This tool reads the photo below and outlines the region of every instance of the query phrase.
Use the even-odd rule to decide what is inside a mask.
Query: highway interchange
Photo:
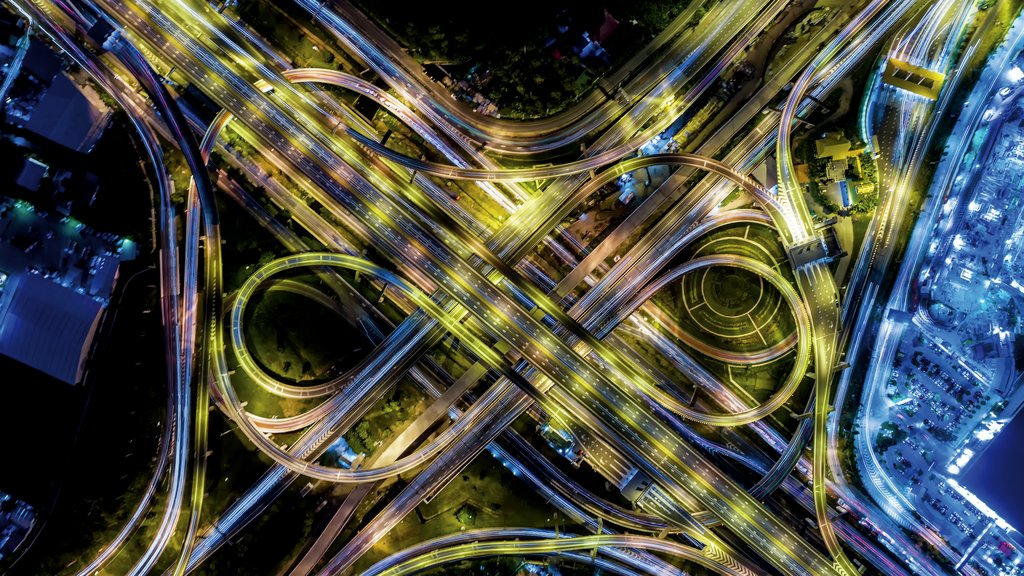
[[[667,557],[723,574],[943,574],[943,567],[909,541],[901,523],[846,483],[837,455],[835,424],[845,389],[844,348],[858,343],[895,245],[893,231],[904,217],[902,193],[910,186],[934,129],[931,107],[946,107],[949,90],[934,103],[911,99],[897,133],[881,133],[883,145],[900,150],[882,172],[894,182],[847,283],[836,285],[822,231],[808,209],[793,166],[793,130],[831,88],[878,49],[926,58],[935,69],[951,69],[971,48],[957,52],[972,11],[953,1],[875,0],[837,9],[822,33],[821,51],[809,43],[736,114],[748,121],[729,123],[691,153],[635,154],[696,103],[754,39],[790,4],[781,0],[721,0],[695,28],[684,28],[696,1],[628,65],[606,77],[617,98],[593,90],[567,110],[545,119],[519,122],[478,115],[454,102],[396,43],[345,2],[296,2],[381,80],[376,83],[334,70],[296,69],[238,21],[203,2],[155,0],[13,0],[14,5],[112,95],[134,120],[160,183],[161,309],[167,344],[169,424],[153,479],[119,536],[77,573],[98,574],[140,524],[165,473],[168,495],[155,537],[129,573],[191,573],[300,477],[360,486],[292,573],[344,574],[404,517],[486,450],[533,480],[533,487],[594,535],[573,536],[517,527],[459,534],[423,543],[373,564],[367,574],[405,574],[446,562],[504,554],[548,556],[595,563],[612,573],[673,573]],[[376,349],[346,373],[316,386],[297,386],[272,377],[251,357],[244,334],[245,306],[279,274],[311,268],[338,294],[350,294],[342,308],[380,326]],[[692,336],[681,345],[657,334],[651,297],[685,276],[730,266],[755,274],[780,293],[796,327],[794,339],[752,354],[731,353]],[[651,165],[679,167],[677,175],[702,175],[612,266],[583,252],[560,223],[602,187]],[[355,469],[318,464],[318,457],[405,376],[438,402],[411,425],[415,431],[451,421],[427,443],[403,434],[380,456]],[[274,465],[248,493],[215,518],[202,517],[210,402]],[[509,426],[514,420],[539,415],[587,442],[586,464],[616,484],[637,473],[651,478],[650,502],[642,511],[628,510],[581,487]],[[207,163],[228,124],[346,228],[344,233],[243,157],[235,160],[326,252],[279,226],[237,185],[212,178]],[[227,189],[294,254],[257,267],[241,287],[225,295],[216,186]],[[372,99],[421,137],[443,162],[418,159],[386,147],[374,127],[345,104],[302,88],[305,83],[330,84]],[[739,254],[704,256],[667,267],[703,236],[739,224],[771,228],[787,256],[786,271]],[[699,363],[700,354],[744,364],[789,357],[793,368],[763,403],[743,395]],[[231,383],[234,370],[245,371],[267,394],[321,401],[306,413],[279,418],[248,413]],[[382,480],[414,472],[402,491],[330,557],[321,559],[361,499]],[[223,109],[208,127],[185,115],[156,72],[172,66]],[[157,131],[183,151],[193,178],[179,238]],[[437,179],[470,180],[509,215],[495,228],[477,219],[437,185]],[[349,287],[340,270],[356,271],[384,285],[407,318],[393,326]],[[642,334],[702,391],[700,403],[685,400],[667,373],[621,338],[627,328]],[[475,367],[446,383],[424,352],[444,337],[455,337]],[[774,493],[795,503],[816,527],[811,535],[766,504]],[[557,279],[530,254],[543,245],[572,272]],[[103,19],[117,31],[101,46],[75,38]],[[555,164],[530,160],[587,141],[580,159]],[[805,413],[792,434],[778,429],[776,416],[797,401]],[[777,163],[778,186],[767,188],[749,172],[766,158]],[[754,207],[719,211],[718,207],[737,188]],[[722,462],[734,462],[761,479],[748,489]],[[868,519],[883,536],[865,537],[856,518]],[[302,431],[290,446],[281,447],[273,434]],[[382,261],[366,261],[357,243],[372,245]],[[769,100],[782,97],[781,110],[760,114]],[[167,545],[175,536],[184,542],[173,561]],[[853,511],[835,519],[836,497]],[[697,427],[724,431],[708,438]]]

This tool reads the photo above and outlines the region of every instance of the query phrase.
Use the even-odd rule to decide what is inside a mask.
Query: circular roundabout
[[[653,297],[663,310],[655,313],[675,322],[657,320],[678,342],[717,361],[747,366],[768,362],[786,355],[797,342],[793,319],[779,290],[757,273],[735,267],[713,267],[686,276]],[[770,244],[773,239],[765,235],[763,226],[749,226],[721,230],[710,236],[705,236],[679,261],[706,256],[733,255],[760,262],[788,283],[788,278],[781,274],[778,264],[784,256]]]
[[[747,410],[720,414],[710,413],[693,408],[653,385],[640,385],[641,390],[673,412],[685,418],[712,426],[734,426],[751,423],[764,417],[778,409],[788,401],[797,390],[804,377],[804,368],[809,361],[811,352],[810,339],[811,327],[810,318],[796,289],[775,269],[760,261],[744,256],[718,254],[699,257],[672,268],[650,283],[620,309],[614,322],[618,325],[631,315],[642,305],[668,286],[692,276],[697,278],[711,270],[739,270],[751,275],[772,287],[791,311],[796,324],[796,356],[793,368],[783,384],[763,403]]]

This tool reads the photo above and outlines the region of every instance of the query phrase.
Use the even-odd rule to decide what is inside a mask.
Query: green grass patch
[[[267,373],[284,381],[295,383],[323,381],[334,375],[343,373],[368,352],[370,347],[361,333],[333,311],[303,296],[268,289],[255,295],[246,312],[245,334],[250,353]]]
[[[354,573],[359,573],[388,554],[428,539],[469,529],[508,526],[553,528],[557,523],[564,527],[566,519],[538,496],[528,484],[518,478],[485,452],[459,474],[439,493],[427,503],[422,504],[390,531],[366,554],[356,564]]]

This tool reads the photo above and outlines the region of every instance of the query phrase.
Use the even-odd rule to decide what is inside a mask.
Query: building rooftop
[[[883,74],[883,82],[896,87],[927,98],[933,100],[937,98],[945,79],[944,74],[895,59],[889,58]]]
[[[28,130],[73,150],[88,151],[95,143],[109,122],[112,113],[91,89],[83,89],[70,80],[67,76],[60,74],[54,78],[49,88],[32,111],[30,118],[25,126]]]
[[[828,180],[835,182],[844,181],[846,178],[846,171],[849,166],[847,159],[844,156],[839,158],[828,161],[825,167],[825,175]]]
[[[849,155],[852,143],[840,132],[827,132],[824,137],[815,141],[816,157],[821,158],[830,158],[834,160],[844,159]]]
[[[5,292],[10,292],[9,303],[0,310],[0,353],[19,361],[65,382],[74,384],[81,381],[90,342],[99,322],[102,305],[90,297],[68,289],[38,274],[29,273],[15,277],[5,288]]]
[[[38,191],[42,180],[45,176],[48,169],[47,165],[34,158],[28,157],[25,161],[23,167],[16,180],[17,185],[32,191]]]
[[[48,216],[36,212],[31,205],[20,201],[0,200],[0,353],[70,384],[80,382],[83,372],[83,363],[102,310],[108,301],[116,278],[121,257],[131,258],[135,244],[108,234],[94,232],[73,219]]]
[[[619,25],[620,23],[606,8],[604,11],[604,19],[597,32],[597,41],[603,44],[607,41]]]
[[[24,70],[45,84],[50,82],[61,70],[62,63],[59,57],[47,45],[35,38],[31,39],[23,64]]]

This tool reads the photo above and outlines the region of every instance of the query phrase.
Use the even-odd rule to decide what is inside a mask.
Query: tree
[[[860,193],[858,197],[857,202],[850,206],[850,211],[856,213],[867,213],[875,209],[878,204],[878,195],[876,190],[872,190],[866,192]]]
[[[860,175],[863,180],[878,184],[877,183],[877,166],[872,154],[865,152],[861,157],[861,173]]]
[[[879,454],[883,454],[891,447],[906,440],[908,435],[905,431],[892,422],[886,422],[881,425],[881,429],[876,440],[876,448]]]

